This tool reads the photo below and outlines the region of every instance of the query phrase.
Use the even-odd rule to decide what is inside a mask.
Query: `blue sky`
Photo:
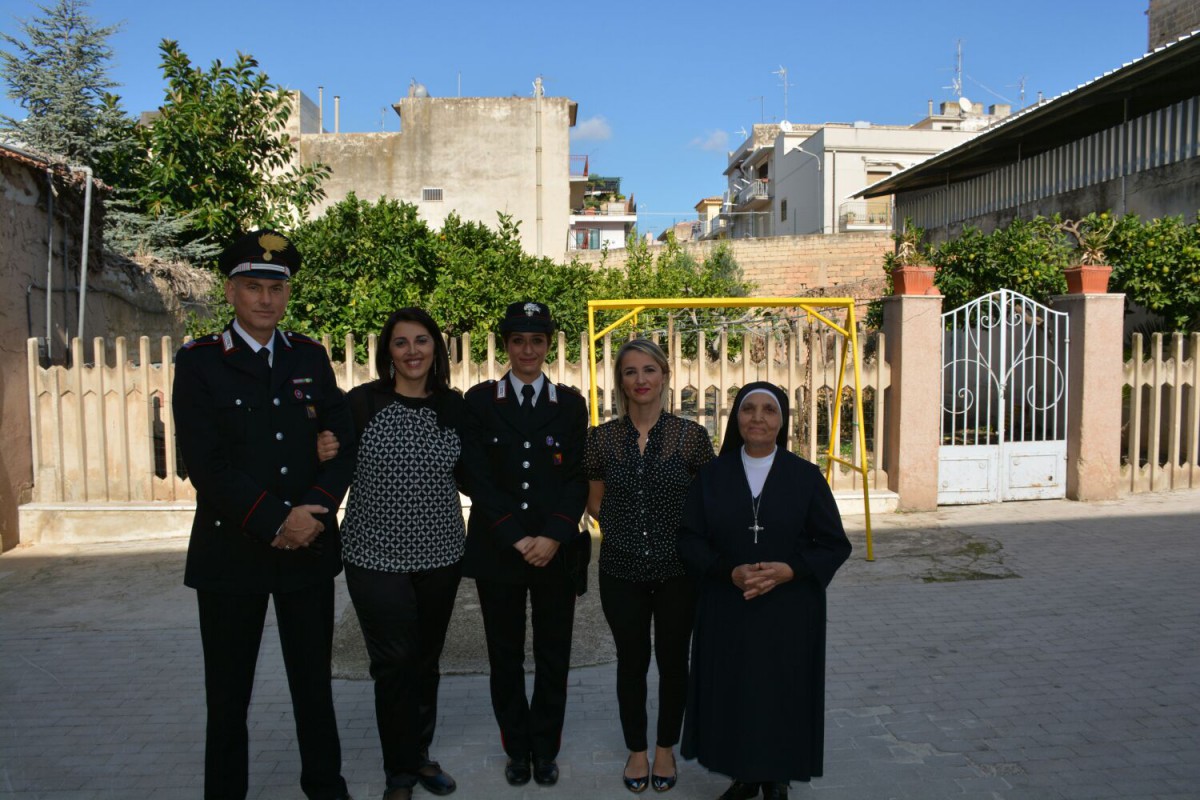
[[[579,124],[572,136],[572,153],[589,155],[592,172],[621,177],[623,190],[637,196],[642,230],[657,232],[676,221],[694,217],[693,206],[701,197],[722,192],[727,151],[736,147],[753,123],[785,118],[781,65],[788,70],[787,117],[792,122],[854,122],[908,125],[925,115],[928,100],[952,100],[956,41],[963,41],[963,94],[984,105],[1009,99],[1017,107],[1023,78],[1026,102],[1054,96],[1144,53],[1147,41],[1146,0],[1058,0],[857,2],[603,2],[599,3],[438,1],[404,2],[275,2],[94,0],[90,13],[102,24],[125,22],[111,43],[115,51],[114,75],[127,112],[136,113],[159,106],[164,95],[157,46],[162,38],[176,38],[195,64],[232,60],[238,50],[254,55],[273,81],[316,98],[318,86],[325,86],[327,128],[331,128],[333,95],[341,95],[341,131],[398,130],[398,119],[390,108],[415,77],[435,95],[480,96],[530,95],[534,77],[542,75],[549,95],[567,96],[579,103]],[[15,33],[18,19],[37,14],[27,0],[0,0],[0,31]],[[18,111],[5,97],[0,108],[7,115]]]

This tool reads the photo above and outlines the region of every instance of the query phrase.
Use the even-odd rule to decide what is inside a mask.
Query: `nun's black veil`
[[[790,410],[787,393],[774,384],[763,381],[756,381],[743,386],[736,395],[728,420],[720,451],[721,456],[739,452],[744,443],[737,421],[738,411],[747,394],[757,389],[769,390],[776,398],[779,404],[782,416],[782,423],[776,439],[777,446],[782,450],[788,450],[788,439],[790,423]]]

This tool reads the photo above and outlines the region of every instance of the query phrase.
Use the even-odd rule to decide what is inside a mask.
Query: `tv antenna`
[[[762,94],[757,96],[752,96],[749,100],[753,100],[757,99],[760,103],[760,123],[765,122],[765,98]]]
[[[962,49],[962,40],[958,39],[956,43],[956,61],[951,85],[942,87],[953,90],[956,97],[961,98],[963,86]]]
[[[1025,101],[1027,77],[1026,75],[1020,75],[1016,84],[1005,85],[1007,87],[1018,88],[1019,92],[1019,107],[1025,107]]]
[[[770,73],[781,76],[780,77],[783,88],[784,109],[783,118],[785,120],[789,119],[788,108],[788,88],[790,84],[787,79],[788,70],[781,64],[779,69]]]

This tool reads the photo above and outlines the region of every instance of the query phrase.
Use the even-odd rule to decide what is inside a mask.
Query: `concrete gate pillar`
[[[1069,499],[1088,501],[1116,498],[1120,484],[1121,389],[1123,378],[1122,342],[1124,317],[1124,294],[1072,294],[1052,297],[1053,308],[1068,313],[1069,346],[1066,495]]]
[[[912,511],[936,509],[937,503],[938,471],[938,449],[940,442],[941,389],[942,295],[897,295],[884,298],[883,314],[887,361],[890,365],[891,385],[888,391],[884,438],[888,488],[898,494],[898,509]]]

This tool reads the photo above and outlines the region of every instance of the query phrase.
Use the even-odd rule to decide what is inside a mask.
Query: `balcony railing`
[[[589,156],[585,155],[569,155],[569,176],[572,178],[587,178],[589,175]]]
[[[883,200],[860,200],[843,202],[839,207],[838,223],[839,231],[870,230],[887,230],[892,228],[892,206],[890,197]]]
[[[737,197],[737,203],[739,206],[770,199],[769,186],[769,179],[754,179],[750,184],[739,191]]]

